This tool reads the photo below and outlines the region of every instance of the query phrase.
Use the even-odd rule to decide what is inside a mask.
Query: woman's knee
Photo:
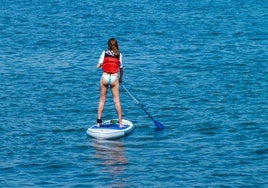
[[[113,100],[114,104],[120,104],[120,98],[118,97],[113,97]]]

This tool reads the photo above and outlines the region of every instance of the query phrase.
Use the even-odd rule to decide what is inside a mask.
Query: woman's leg
[[[118,79],[112,84],[111,85],[111,90],[113,97],[113,101],[117,112],[118,120],[121,128],[123,126],[122,121],[122,111],[120,102],[119,89],[119,83]]]
[[[102,117],[102,113],[104,106],[106,98],[107,89],[108,87],[106,83],[105,85],[105,80],[104,82],[103,78],[101,78],[100,83],[100,93],[99,102],[98,106],[97,119],[101,119]],[[99,123],[98,124],[99,126]]]

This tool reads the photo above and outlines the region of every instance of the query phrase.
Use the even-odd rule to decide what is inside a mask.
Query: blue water
[[[0,154],[0,187],[268,187],[268,14],[268,1],[241,0],[169,1],[141,1],[131,0],[127,1],[87,0],[82,1],[60,0],[37,1],[16,0],[0,2]],[[86,134],[87,128],[95,123],[98,100],[98,84],[101,72],[95,68],[100,54],[106,47],[106,42],[111,37],[116,37],[124,57],[125,72],[124,79],[125,86],[144,106],[154,118],[166,126],[164,131],[156,130],[153,122],[135,103],[122,88],[120,92],[124,118],[132,121],[136,126],[135,132],[129,136],[115,141],[102,141],[89,138]],[[102,119],[111,119],[117,116],[109,93]]]

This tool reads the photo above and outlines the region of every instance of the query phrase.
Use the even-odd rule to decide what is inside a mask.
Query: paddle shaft
[[[137,103],[139,107],[140,106],[149,117],[155,122],[156,122],[153,118],[143,106],[144,105],[141,105],[139,101],[130,93],[124,85],[121,86],[124,88],[124,89],[129,95],[136,103],[136,105]]]

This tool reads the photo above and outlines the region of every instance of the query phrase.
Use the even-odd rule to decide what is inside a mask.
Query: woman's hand
[[[120,77],[119,80],[119,84],[122,84],[123,82],[122,77]]]

